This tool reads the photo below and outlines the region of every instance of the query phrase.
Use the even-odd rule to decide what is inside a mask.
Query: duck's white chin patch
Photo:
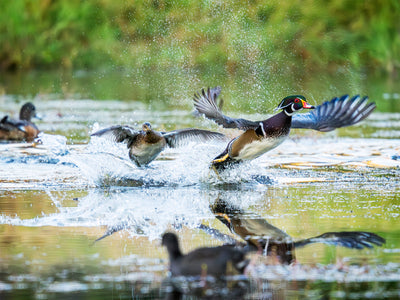
[[[239,160],[251,160],[257,158],[267,152],[281,144],[287,137],[286,135],[276,138],[264,138],[261,140],[253,141],[252,143],[248,144],[245,146],[243,148],[239,153],[239,155],[235,158]]]

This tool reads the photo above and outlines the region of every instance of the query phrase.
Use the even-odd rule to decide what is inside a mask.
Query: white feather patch
[[[239,153],[239,155],[235,158],[239,160],[251,160],[256,158],[260,156],[281,144],[287,137],[287,135],[286,135],[276,138],[264,138],[261,140],[254,141],[244,146]]]

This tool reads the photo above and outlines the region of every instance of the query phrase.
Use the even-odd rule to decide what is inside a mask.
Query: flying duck
[[[37,136],[39,134],[39,130],[35,124],[30,120],[34,117],[36,117],[36,108],[32,103],[28,102],[21,107],[19,116],[19,120],[15,120],[11,119],[8,115],[4,116],[0,121],[0,140],[7,141],[25,141],[30,142],[34,140]]]
[[[225,245],[214,247],[205,247],[196,249],[186,254],[182,254],[180,249],[177,235],[173,233],[169,232],[162,235],[162,245],[166,247],[169,255],[170,267],[171,276],[200,276],[209,275],[217,277],[236,274],[243,274],[245,269],[249,262],[245,257],[245,253],[239,249],[237,249],[232,245]],[[234,266],[232,270],[229,269],[230,266]]]
[[[158,132],[152,129],[150,123],[147,122],[142,125],[142,130],[137,130],[129,126],[122,126],[118,125],[103,129],[91,134],[91,136],[111,136],[116,143],[125,142],[129,151],[129,157],[138,167],[142,167],[146,166],[156,158],[162,150],[163,150],[167,147],[175,148],[184,144],[191,140],[203,142],[215,139],[223,140],[227,138],[223,134],[205,130],[188,128],[166,132]]]
[[[350,99],[348,95],[337,97],[316,107],[307,103],[305,97],[300,95],[287,96],[283,99],[275,110],[280,110],[280,112],[265,120],[261,121],[254,121],[233,118],[223,115],[217,102],[221,90],[220,86],[206,90],[202,89],[200,93],[194,93],[194,105],[197,112],[212,120],[226,128],[236,128],[244,131],[244,133],[230,141],[225,150],[212,161],[212,166],[217,170],[224,169],[239,162],[254,159],[260,156],[279,145],[288,137],[291,128],[297,128],[312,129],[324,132],[330,131],[340,127],[349,126],[357,123],[366,118],[376,107],[375,103],[368,103],[368,97],[361,98],[357,95]],[[299,115],[294,114],[304,109],[314,109],[313,111]]]

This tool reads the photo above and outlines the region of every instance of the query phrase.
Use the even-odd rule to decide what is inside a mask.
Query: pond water
[[[42,131],[40,144],[35,147],[28,143],[0,144],[0,299],[69,299],[73,297],[99,299],[173,299],[182,296],[172,293],[168,279],[168,260],[166,250],[160,246],[160,237],[166,230],[178,233],[183,251],[187,252],[201,246],[215,246],[223,243],[203,229],[200,224],[236,238],[216,217],[211,208],[216,201],[223,200],[239,208],[245,218],[261,218],[290,235],[295,240],[310,238],[327,232],[366,231],[377,234],[386,239],[384,245],[361,250],[317,243],[296,249],[296,263],[289,265],[277,264],[265,257],[253,255],[254,264],[247,277],[234,277],[223,287],[214,288],[212,281],[200,291],[203,296],[218,298],[271,299],[341,299],[384,298],[400,298],[400,139],[400,113],[375,112],[362,124],[327,133],[293,130],[290,138],[273,151],[218,178],[209,169],[210,160],[224,149],[226,142],[213,142],[205,144],[192,144],[174,149],[166,149],[147,169],[139,169],[129,160],[126,145],[119,145],[102,138],[90,138],[90,132],[115,124],[131,124],[137,126],[147,120],[158,130],[192,127],[216,130],[233,137],[238,131],[219,128],[210,121],[193,117],[190,96],[194,91],[178,92],[163,102],[158,89],[151,96],[135,95],[133,100],[101,100],[48,93],[39,93],[34,96],[5,94],[0,99],[3,114],[17,113],[24,100],[33,100],[42,118],[37,124]],[[248,110],[243,114],[231,113],[254,120],[260,119],[261,113]],[[183,282],[184,299],[193,299],[191,283]],[[96,242],[107,230],[116,232]],[[272,113],[272,107],[264,113]],[[383,92],[380,100],[385,101]]]

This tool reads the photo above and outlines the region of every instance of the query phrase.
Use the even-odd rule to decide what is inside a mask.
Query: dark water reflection
[[[203,79],[194,71],[176,73],[163,81],[160,74],[127,74],[123,79],[117,73],[101,76],[77,72],[70,77],[39,74],[16,78],[2,78],[7,94],[0,97],[2,114],[17,112],[21,103],[28,99],[33,100],[44,119],[37,124],[44,133],[42,146],[32,147],[28,144],[0,144],[0,299],[68,299],[72,298],[115,299],[195,299],[199,294],[209,298],[284,299],[398,298],[400,294],[400,244],[399,161],[392,158],[400,155],[398,103],[389,99],[398,91],[379,85],[373,95],[387,113],[375,113],[364,124],[324,134],[293,130],[291,138],[279,147],[260,158],[229,173],[223,183],[211,175],[208,167],[211,158],[218,154],[225,145],[216,143],[196,145],[165,151],[146,169],[138,169],[128,160],[126,147],[88,138],[91,131],[115,124],[139,124],[149,120],[158,130],[191,127],[221,130],[209,121],[193,118],[190,97],[195,90],[216,81],[226,90],[227,110],[250,119],[258,119],[261,114],[272,112],[273,99],[289,92],[289,88],[273,92],[267,84],[261,86],[258,78],[247,78],[234,89],[238,80],[219,82],[224,76]],[[247,278],[228,280],[227,287],[213,288],[211,283],[196,293],[184,288],[184,295],[173,294],[167,280],[168,264],[166,251],[160,245],[160,235],[166,231],[178,232],[184,253],[202,246],[219,246],[222,242],[198,228],[202,224],[239,240],[217,219],[210,206],[220,197],[242,210],[244,219],[259,217],[288,234],[296,241],[332,231],[366,231],[376,233],[387,240],[383,246],[360,250],[318,244],[296,249],[296,263],[289,265],[274,264],[265,257],[254,257],[254,267]],[[292,87],[308,88],[314,100],[343,93],[344,87],[317,89],[320,79],[313,82],[304,79]],[[355,81],[349,92],[370,92],[372,85],[357,85]],[[156,80],[161,82],[157,88],[149,89]],[[97,242],[107,231],[115,232]],[[235,135],[231,130],[224,133]]]

